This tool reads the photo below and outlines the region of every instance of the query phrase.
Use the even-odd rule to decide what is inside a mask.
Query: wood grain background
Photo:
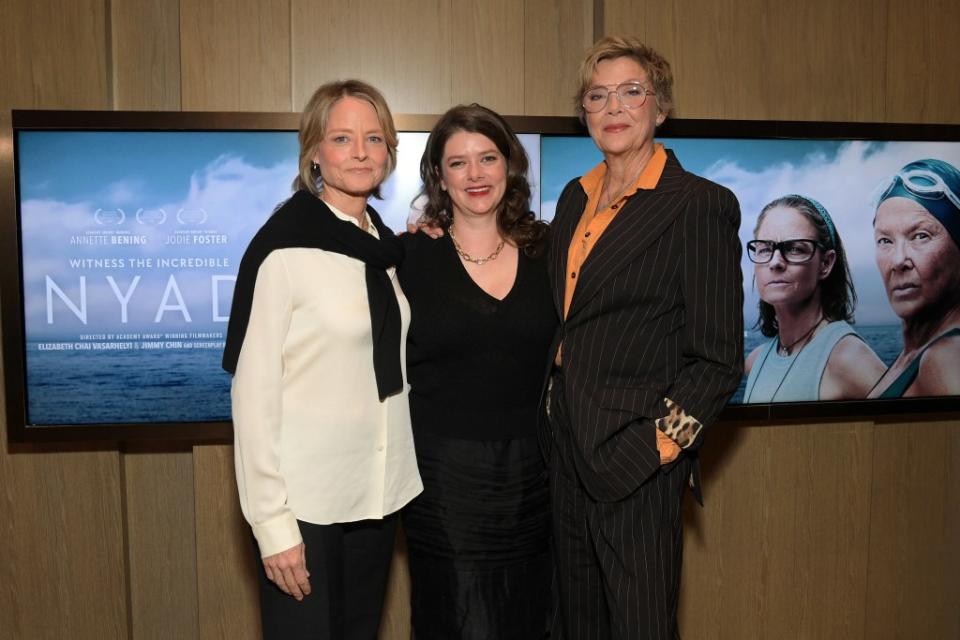
[[[960,6],[955,0],[512,0],[6,0],[0,4],[0,149],[11,148],[10,108],[298,111],[318,84],[334,78],[359,76],[382,88],[396,113],[440,113],[453,103],[476,101],[513,115],[570,115],[578,61],[587,46],[602,33],[634,33],[662,51],[674,66],[679,117],[960,123],[960,49],[955,45]],[[728,424],[717,430],[705,452],[707,506],[688,505],[681,629],[688,638],[960,638],[960,423],[949,420],[899,423],[850,422],[790,425]],[[256,638],[259,632],[251,539],[238,511],[230,446],[124,448],[8,446],[4,427],[0,466],[0,635],[4,638]],[[380,637],[409,639],[408,581],[401,539]],[[0,164],[2,207],[12,207],[12,167]]]

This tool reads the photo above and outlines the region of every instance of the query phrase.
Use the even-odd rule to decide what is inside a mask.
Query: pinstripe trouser
[[[561,384],[553,384],[550,402],[550,420],[554,437],[550,458],[550,471],[557,600],[551,637],[566,640],[672,640],[679,638],[677,615],[682,555],[682,499],[690,464],[682,461],[668,473],[658,472],[625,499],[615,502],[597,502],[590,497],[577,476],[573,456],[574,443]]]

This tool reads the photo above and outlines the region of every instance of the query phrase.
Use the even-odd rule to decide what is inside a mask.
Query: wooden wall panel
[[[699,1],[676,4],[675,24],[672,29],[676,50],[675,75],[677,116],[696,118],[770,118],[772,97],[766,100],[766,85],[773,70],[769,65],[770,56],[764,53],[765,44],[764,19],[768,11],[762,0],[725,0],[721,2]]]
[[[241,514],[237,494],[232,446],[219,446],[208,445],[194,447],[194,504],[196,523],[197,580],[200,639],[255,640],[260,637],[260,626],[254,544],[250,529]]]
[[[944,479],[946,500],[944,524],[945,528],[945,575],[950,578],[944,588],[942,599],[945,607],[945,619],[942,629],[945,637],[960,637],[960,608],[950,604],[960,602],[960,555],[960,511],[957,507],[957,497],[960,493],[960,430],[956,421],[944,423],[946,433],[946,443],[947,471]]]
[[[862,633],[868,556],[864,543],[869,537],[870,489],[873,458],[872,424],[851,422],[843,424],[795,425],[771,428],[769,454],[774,472],[772,503],[769,510],[768,527],[771,551],[765,573],[768,620],[766,637],[839,638],[859,637]],[[831,455],[822,455],[827,446]]]
[[[690,2],[663,3],[650,0],[608,0],[604,5],[603,34],[618,35],[636,35],[667,58],[674,72],[675,117],[696,118],[765,118],[768,105],[763,99],[768,57],[762,54],[765,43],[763,24],[766,13],[763,0],[725,0],[721,1],[697,0]]]
[[[884,119],[885,76],[884,72],[886,17],[887,0],[848,0],[842,3],[831,0],[812,0],[804,3],[773,3],[765,46],[759,53],[771,58],[768,80],[769,94],[768,99],[773,119],[848,121],[880,121]]]
[[[104,108],[109,105],[107,44],[105,4],[102,0],[18,0],[0,2],[0,58],[3,62],[0,72],[0,102],[5,116],[10,108],[52,108],[91,109]]]
[[[575,113],[574,95],[577,89],[577,73],[584,51],[593,43],[593,3],[587,0],[524,0],[524,62],[523,67],[524,115],[539,115],[569,116]]]
[[[116,451],[84,450],[83,445],[61,448],[7,445],[6,423],[0,426],[0,525],[4,542],[4,558],[0,565],[0,635],[12,638],[127,638],[127,625],[119,457]],[[94,0],[0,2],[0,140],[5,153],[11,149],[10,108],[107,108],[109,104],[105,4]],[[0,168],[4,208],[13,201],[13,169],[4,162]]]
[[[723,474],[721,487],[713,487],[705,478],[705,488],[708,492],[705,513],[714,510],[714,499],[720,512],[712,519],[716,529],[703,531],[700,545],[705,549],[699,554],[693,553],[686,557],[681,599],[684,607],[684,616],[681,620],[681,633],[695,637],[699,633],[706,633],[706,637],[730,638],[752,636],[763,637],[762,630],[766,617],[765,572],[773,541],[768,532],[769,510],[776,488],[772,486],[773,466],[770,445],[771,431],[760,429],[737,434],[741,441],[731,454]],[[687,587],[696,589],[700,585],[701,597],[687,597]],[[707,560],[703,571],[698,571],[697,559]],[[701,582],[704,578],[707,584],[713,581],[712,589],[706,591]],[[711,445],[703,451],[706,457],[710,451]],[[711,463],[705,460],[708,470]]]
[[[900,2],[889,0],[885,59],[886,83],[884,94],[886,109],[885,120],[891,122],[927,122],[960,123],[960,50],[957,46],[957,27],[960,23],[960,4],[954,0],[925,0],[914,2]]]
[[[126,493],[126,526],[128,545],[127,559],[129,578],[131,637],[140,640],[175,638],[186,640],[199,637],[198,619],[199,615],[197,589],[196,534],[193,505],[194,493],[192,452],[146,452],[122,453],[124,485]]]
[[[291,110],[290,71],[290,0],[183,0],[180,4],[181,80],[181,101],[184,110],[202,110],[287,111]]]
[[[111,24],[113,95],[113,108],[125,110],[178,110],[180,106],[180,37],[179,0],[128,0],[109,3],[111,14]]]
[[[0,618],[3,622],[3,637],[58,640],[66,635],[77,638],[127,638],[127,612],[120,487],[116,452],[55,452],[24,448],[14,453],[6,452],[0,457],[0,484],[3,488],[4,581],[0,586]]]
[[[873,464],[872,424],[868,423],[743,427],[712,435],[704,451],[706,506],[702,511],[688,504],[681,623],[684,636],[699,638],[783,637],[836,638],[862,637],[863,630],[869,530],[870,486]]]
[[[390,2],[359,0],[355,2],[292,0],[292,46],[293,110],[301,111],[314,90],[322,83],[337,79],[358,78],[369,82],[383,92],[394,113],[443,113],[451,104],[451,60],[455,55],[451,48],[450,0],[398,0]]]
[[[677,24],[678,17],[681,6],[675,2],[659,2],[652,0],[601,0],[602,18],[600,25],[602,33],[597,35],[634,35],[659,51],[670,60],[679,49],[679,38],[680,34]]]
[[[878,424],[875,429],[875,454],[869,544],[870,563],[868,580],[866,638],[960,637],[960,616],[957,605],[960,588],[960,528],[957,513],[957,497],[960,493],[960,456],[957,451],[960,436],[957,421],[939,423]]]
[[[679,619],[684,637],[705,639],[720,638],[721,617],[730,605],[724,600],[731,584],[738,578],[741,584],[752,584],[744,578],[730,575],[739,565],[728,555],[723,557],[718,553],[726,522],[733,522],[742,530],[751,530],[762,525],[763,513],[749,505],[761,504],[767,487],[753,479],[765,465],[762,456],[767,444],[766,430],[747,429],[739,425],[720,425],[710,433],[702,455],[702,476],[704,491],[704,504],[702,508],[688,496],[684,506],[684,556]]]
[[[686,2],[662,3],[649,0],[607,0],[604,6],[604,34],[636,34],[670,60],[675,74],[676,116],[691,118],[785,119],[818,120],[882,120],[884,115],[884,37],[886,26],[885,3],[868,0],[838,3],[824,0],[802,3],[771,2],[767,0],[698,0]]]
[[[513,0],[460,0],[452,3],[450,36],[447,52],[451,61],[452,91],[452,103],[478,103],[504,114],[524,114],[524,74],[522,70],[524,57],[524,4]]]

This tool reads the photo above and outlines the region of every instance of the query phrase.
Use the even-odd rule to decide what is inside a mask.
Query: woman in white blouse
[[[403,247],[367,203],[396,165],[397,133],[387,104],[377,89],[356,80],[322,85],[309,101],[301,118],[299,174],[294,182],[295,194],[278,209],[254,237],[241,262],[234,295],[223,365],[233,375],[232,393],[236,471],[242,513],[251,525],[261,559],[260,596],[264,638],[376,638],[393,545],[397,511],[422,490],[413,450],[404,367],[409,308],[395,277],[395,267],[402,259]]]

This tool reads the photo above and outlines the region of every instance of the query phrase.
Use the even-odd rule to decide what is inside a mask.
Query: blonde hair
[[[674,108],[673,93],[673,76],[669,62],[654,49],[646,45],[634,36],[605,36],[596,42],[586,53],[580,67],[580,86],[575,99],[577,111],[582,121],[584,114],[581,99],[590,88],[590,84],[600,62],[623,57],[635,60],[646,73],[652,85],[659,111],[667,117]]]
[[[374,87],[360,80],[351,79],[326,83],[318,88],[307,103],[301,116],[299,132],[299,172],[292,185],[294,191],[304,189],[319,197],[323,187],[319,179],[319,170],[314,168],[313,159],[320,143],[325,135],[330,112],[335,104],[344,97],[353,97],[367,102],[374,108],[387,145],[388,157],[384,179],[392,173],[396,165],[398,136],[391,112],[382,94]],[[375,198],[380,198],[379,184],[372,194]]]

